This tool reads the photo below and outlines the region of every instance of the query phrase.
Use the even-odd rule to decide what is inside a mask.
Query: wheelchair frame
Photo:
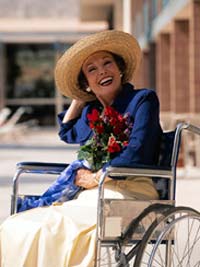
[[[129,261],[135,256],[134,266],[137,267],[141,266],[141,259],[148,242],[150,242],[155,231],[159,225],[161,230],[157,240],[154,239],[153,244],[157,244],[158,238],[162,239],[156,248],[152,249],[154,255],[159,244],[167,243],[166,251],[169,251],[172,243],[177,241],[172,238],[170,242],[160,237],[167,231],[166,228],[173,224],[168,222],[171,221],[177,223],[186,217],[189,218],[193,218],[200,221],[200,214],[196,211],[190,208],[185,207],[175,208],[176,167],[178,158],[182,130],[187,130],[193,133],[200,135],[200,128],[187,123],[179,123],[176,128],[175,135],[173,142],[173,148],[171,154],[171,159],[170,166],[151,166],[137,165],[132,168],[110,167],[101,175],[98,188],[97,220],[96,243],[95,267],[101,267],[101,251],[102,247],[114,247],[117,252],[117,266],[130,266]],[[107,176],[112,177],[124,177],[143,176],[151,178],[154,177],[168,179],[169,183],[169,199],[158,201],[159,205],[153,201],[145,202],[144,200],[145,207],[144,211],[132,220],[129,225],[124,231],[121,236],[115,237],[115,239],[106,238],[105,233],[105,224],[106,218],[104,206],[106,202],[104,195],[104,181]],[[13,191],[11,203],[11,214],[16,213],[17,209],[17,199],[19,187],[19,179],[22,173],[28,173],[53,174],[59,174],[69,165],[61,163],[22,162],[17,164],[17,169],[13,179]],[[156,215],[146,232],[142,234],[142,238],[139,243],[132,239],[135,229],[139,226],[141,227],[140,223],[145,218],[152,212]],[[129,246],[134,244],[133,249],[126,254],[121,251],[121,246],[125,243]],[[166,266],[172,266],[169,264],[171,255],[167,252],[167,258],[166,262],[168,262]],[[180,216],[180,218],[176,220],[176,214],[180,214],[185,214]],[[152,258],[148,261],[152,263]],[[152,266],[151,264],[147,266]]]

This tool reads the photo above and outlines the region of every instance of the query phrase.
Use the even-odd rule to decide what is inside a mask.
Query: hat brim
[[[88,93],[80,88],[78,82],[78,76],[81,70],[83,64],[86,59],[92,54],[98,51],[106,51],[114,53],[122,57],[125,61],[126,69],[124,72],[124,82],[131,81],[140,63],[141,59],[141,50],[136,39],[131,35],[127,33],[121,31],[113,30],[108,30],[93,34],[88,36],[80,40],[67,50],[58,61],[56,65],[55,72],[55,79],[56,85],[58,89],[63,95],[69,97],[73,99],[81,99],[85,101],[91,101],[95,99],[95,96]]]

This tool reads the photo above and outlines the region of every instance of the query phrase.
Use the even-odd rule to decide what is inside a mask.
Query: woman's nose
[[[103,75],[107,72],[105,68],[106,67],[101,67],[99,70],[99,74],[101,75]]]

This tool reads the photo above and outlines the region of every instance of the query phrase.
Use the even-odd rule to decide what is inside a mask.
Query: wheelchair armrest
[[[69,164],[63,163],[45,162],[20,162],[15,166],[17,166],[17,170],[20,170],[21,172],[36,173],[45,173],[49,174],[53,173],[54,174],[58,174],[64,170]]]
[[[167,181],[168,180],[169,181],[170,179],[170,183],[171,185],[175,174],[173,168],[169,167],[154,166],[148,165],[136,165],[132,167],[114,167],[110,166],[106,168],[106,169],[102,174],[99,181],[98,188],[98,198],[99,200],[103,198],[104,186],[103,187],[105,179],[105,178],[109,176],[110,178],[117,179],[126,179],[127,176],[142,176],[149,177],[150,179],[158,177],[159,178],[163,178]],[[170,192],[172,192],[172,189],[170,184]],[[98,201],[100,206],[101,201]]]
[[[130,176],[138,176],[155,177],[159,177],[168,178],[171,176],[172,172],[172,171],[171,167],[167,167],[146,165],[135,165],[132,167],[113,167],[111,166],[106,169],[106,175],[107,175],[112,178],[113,177]]]
[[[13,214],[16,212],[17,208],[17,197],[19,189],[19,182],[21,175],[21,174],[26,173],[45,174],[59,174],[69,165],[65,163],[41,162],[19,162],[18,164],[17,162],[16,169],[17,167],[15,174],[13,178],[13,182],[11,208],[11,214]]]
[[[139,176],[143,176],[147,178],[152,179],[157,190],[159,194],[160,199],[165,200],[171,198],[169,197],[174,198],[175,191],[174,193],[173,186],[175,189],[175,178],[174,180],[175,174],[173,168],[169,167],[153,166],[142,165],[138,165],[131,168],[111,167],[107,168],[106,172],[105,177],[100,180],[99,186],[100,194],[102,194],[103,190],[102,185],[106,176],[109,176],[110,178],[117,179],[123,179],[129,176],[135,176],[135,177]]]

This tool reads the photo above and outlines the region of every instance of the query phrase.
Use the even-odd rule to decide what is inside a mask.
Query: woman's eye
[[[94,71],[96,68],[94,67],[90,67],[88,70],[89,73]]]
[[[107,65],[112,63],[112,61],[110,60],[106,60],[108,61],[105,61],[104,65]]]

